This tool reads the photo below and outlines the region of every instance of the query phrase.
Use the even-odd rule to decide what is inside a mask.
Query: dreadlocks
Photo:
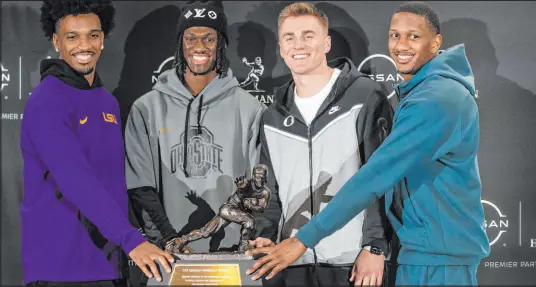
[[[216,53],[215,69],[220,78],[224,78],[227,76],[227,72],[229,68],[230,63],[226,55],[226,42],[224,38],[218,30],[217,33],[217,37],[218,39]],[[187,63],[184,57],[183,52],[183,32],[178,37],[177,50],[174,59],[173,67],[176,69],[177,74],[183,75],[187,67]]]

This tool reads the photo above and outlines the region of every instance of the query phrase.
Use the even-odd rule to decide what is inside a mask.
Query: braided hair
[[[230,65],[229,61],[226,54],[226,48],[227,44],[222,34],[217,30],[217,43],[216,54],[215,69],[220,78],[225,78]],[[173,65],[178,75],[182,76],[187,68],[187,63],[183,53],[183,33],[180,33],[178,37],[177,46],[177,50],[175,54]]]

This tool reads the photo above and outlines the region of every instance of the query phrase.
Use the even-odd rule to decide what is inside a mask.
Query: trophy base
[[[197,286],[201,285],[210,286],[262,286],[262,280],[252,280],[250,275],[246,275],[246,270],[255,263],[254,257],[238,252],[216,252],[213,253],[173,254],[175,261],[173,265],[171,274],[166,273],[161,267],[162,282],[158,282],[155,278],[150,278],[147,283],[147,286]]]
[[[176,259],[183,260],[224,260],[228,259],[233,260],[250,260],[254,259],[253,256],[249,256],[244,253],[236,252],[212,252],[208,253],[176,253],[172,254]]]

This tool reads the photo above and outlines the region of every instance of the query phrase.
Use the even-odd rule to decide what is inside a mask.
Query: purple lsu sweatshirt
[[[53,76],[49,75],[36,87],[26,103],[21,129],[20,145],[23,159],[24,195],[20,208],[22,236],[22,261],[24,272],[24,284],[38,280],[70,282],[118,279],[117,267],[108,261],[104,252],[94,245],[86,230],[69,205],[78,209],[94,224],[107,239],[120,246],[127,254],[146,239],[128,221],[128,203],[124,173],[124,147],[121,129],[119,107],[115,98],[102,87],[83,89],[76,88]],[[55,195],[55,187],[63,193],[65,202],[59,201]],[[44,176],[47,169],[51,172],[45,181]]]

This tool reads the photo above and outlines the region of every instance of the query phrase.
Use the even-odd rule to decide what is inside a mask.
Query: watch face
[[[382,255],[383,253],[383,251],[379,248],[375,247],[371,247],[371,250],[370,251],[374,254],[378,255]]]

